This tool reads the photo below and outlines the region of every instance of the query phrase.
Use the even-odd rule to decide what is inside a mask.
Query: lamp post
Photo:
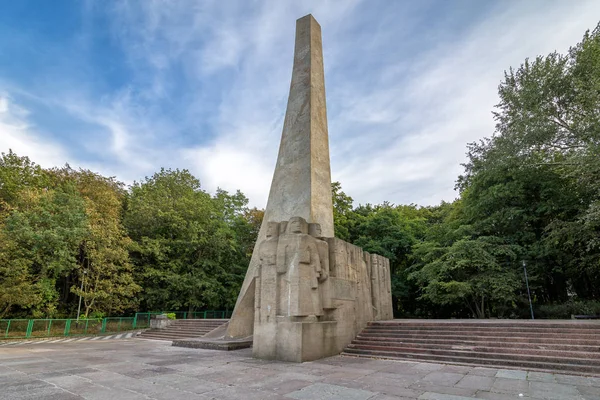
[[[524,276],[525,274],[526,285],[528,294],[530,309],[531,314],[531,318],[532,320],[534,319],[534,315],[531,298],[530,291],[528,283],[528,279],[526,267],[526,263],[523,259]]]
[[[79,296],[79,301],[77,315],[77,321],[79,321],[80,315],[81,305],[82,297],[81,292]],[[86,273],[87,275],[87,270],[83,270],[83,275],[81,283],[80,291],[83,292],[83,288],[85,277]]]

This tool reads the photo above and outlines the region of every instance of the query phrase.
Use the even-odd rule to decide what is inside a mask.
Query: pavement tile
[[[283,380],[279,377],[272,377],[278,379],[271,379],[270,381],[262,382],[257,382],[250,386],[259,390],[270,391],[276,393],[280,395],[284,395],[288,393],[296,391],[305,387],[313,384],[313,382],[300,380]]]
[[[440,371],[445,372],[450,372],[455,373],[466,374],[470,372],[473,368],[473,367],[458,365],[444,365],[440,370]]]
[[[208,381],[231,385],[241,385],[259,380],[278,373],[275,371],[264,371],[245,370],[243,371],[225,371],[200,375],[202,379]]]
[[[550,373],[539,372],[535,371],[529,371],[527,376],[527,380],[532,381],[546,382],[550,382],[554,383],[556,382],[555,375]]]
[[[555,374],[555,380],[557,383],[574,385],[581,386],[591,386],[591,378],[582,376],[562,374]]]
[[[15,393],[19,393],[36,390],[42,388],[47,388],[53,386],[47,382],[40,380],[23,380],[19,379],[18,381],[6,383],[0,386],[0,394],[9,396],[13,396]]]
[[[492,392],[508,394],[519,395],[517,394],[529,395],[529,382],[524,380],[513,379],[505,378],[496,378],[490,390]]]
[[[354,380],[372,375],[376,372],[375,370],[358,368],[345,368],[341,367],[333,371],[327,371],[326,375],[326,379]]]
[[[404,387],[408,387],[414,384],[419,381],[422,377],[422,375],[406,374],[395,374],[382,372],[378,372],[358,379],[356,381],[363,382],[368,385],[372,386],[376,384],[380,385],[384,385]]]
[[[493,386],[494,378],[489,377],[485,376],[471,375],[466,375],[454,386],[458,387],[471,389],[482,390],[488,390]]]
[[[236,387],[232,386],[206,393],[199,396],[198,399],[223,400],[284,400],[289,399],[272,392],[263,391],[240,387]]]
[[[569,385],[545,382],[540,382],[532,381],[530,384],[530,388],[529,395],[533,398],[537,398],[547,400],[570,400],[581,399],[580,393],[575,386]]]
[[[520,380],[526,380],[527,378],[527,371],[519,370],[506,370],[502,369],[497,372],[495,376],[498,378],[502,378]]]
[[[491,368],[485,367],[474,367],[474,368],[470,370],[468,374],[471,375],[495,377],[497,372],[498,372],[498,369]]]
[[[433,383],[418,382],[408,387],[411,389],[423,392],[427,392],[449,394],[457,396],[472,397],[476,393],[476,389],[464,388],[455,387],[443,386]]]
[[[355,389],[370,390],[369,387],[368,381],[356,380],[331,379],[327,377],[318,383],[322,383],[336,385],[340,385],[346,387]]]
[[[41,399],[46,400],[81,400],[85,398],[75,394],[73,394],[58,388],[54,387],[43,388],[36,389],[29,391],[16,393],[8,395],[11,397],[6,397],[7,399],[16,400],[37,400]]]
[[[376,393],[360,389],[347,388],[343,386],[320,383],[315,383],[315,384],[308,386],[296,391],[286,394],[285,397],[300,400],[366,400],[372,398]]]
[[[530,397],[524,394],[522,397],[514,394],[508,394],[498,393],[483,391],[478,391],[475,395],[476,399],[493,400],[513,400],[518,399],[520,400],[525,399],[530,399]]]
[[[596,400],[600,399],[600,389],[599,387],[589,386],[577,386],[577,388],[579,392],[583,399],[588,400]]]
[[[437,372],[432,372],[423,377],[419,382],[429,383],[433,383],[437,385],[444,386],[453,386],[462,379],[465,375],[458,373],[445,372],[441,372],[435,371]]]
[[[460,396],[441,393],[426,392],[417,398],[420,400],[474,400],[470,397]]]
[[[414,371],[413,368],[416,364],[414,363],[399,363],[395,364],[391,364],[386,366],[379,371],[383,372],[396,373],[400,374],[407,373]]]
[[[374,392],[378,392],[385,395],[393,396],[403,398],[409,398],[413,399],[417,398],[420,394],[424,393],[424,390],[418,390],[397,386],[381,384],[374,385],[370,385],[366,387],[366,390]]]
[[[177,360],[161,360],[157,361],[147,362],[144,364],[155,366],[170,366],[168,367],[175,365],[185,364],[185,360],[179,359],[175,359]]]
[[[166,383],[163,383],[163,385],[171,388],[179,390],[198,394],[202,394],[212,392],[216,390],[220,390],[229,386],[224,384],[196,379],[188,377],[183,377],[186,379],[178,379],[178,380]]]
[[[19,372],[16,371],[11,373],[6,373],[0,374],[0,386],[4,384],[18,381],[22,379],[23,380],[28,380],[32,379],[26,374]]]
[[[443,364],[429,363],[417,363],[417,364],[413,366],[413,370],[422,371],[436,371],[441,369],[445,366]]]
[[[411,400],[415,398],[413,397],[404,397],[392,396],[384,394],[379,394],[369,399],[370,400]]]
[[[313,382],[313,383],[324,379],[325,377],[323,376],[313,375],[301,373],[289,372],[282,372],[280,376],[285,377],[285,379],[296,380],[303,380]]]
[[[138,379],[157,376],[161,375],[176,374],[178,371],[174,369],[166,367],[155,367],[151,368],[136,369],[120,372],[122,374],[134,378],[138,378]]]

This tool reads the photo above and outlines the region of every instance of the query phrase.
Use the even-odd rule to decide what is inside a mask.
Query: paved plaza
[[[171,347],[170,342],[134,339],[58,342],[43,341],[0,347],[0,399],[50,399],[63,400],[86,399],[108,399],[112,400],[145,399],[202,400],[219,399],[268,400],[272,399],[325,400],[396,400],[403,399],[454,400],[479,398],[496,400],[513,399],[600,399],[600,378],[523,371],[410,362],[363,359],[336,356],[318,361],[300,364],[252,359],[250,349],[228,352]]]

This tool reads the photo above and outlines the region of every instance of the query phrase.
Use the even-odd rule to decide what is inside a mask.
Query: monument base
[[[255,337],[255,342],[260,345],[253,347],[253,356],[257,358],[266,359],[273,359],[292,362],[303,362],[316,360],[321,358],[339,354],[341,350],[338,345],[339,340],[336,336],[337,332],[337,321],[317,321],[315,320],[303,321],[299,318],[278,316],[276,323],[276,330],[277,332],[275,340],[261,340],[261,337]]]
[[[252,337],[241,339],[224,339],[204,338],[194,339],[174,340],[172,344],[173,346],[180,347],[216,350],[224,350],[226,351],[235,350],[252,347],[253,341]]]

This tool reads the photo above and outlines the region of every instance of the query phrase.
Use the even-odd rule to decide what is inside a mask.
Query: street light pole
[[[88,271],[84,270],[83,273],[80,290],[79,301],[77,315],[77,321],[79,321],[80,315],[81,305],[82,297],[81,293],[83,292],[83,288],[85,276],[87,272]]]
[[[531,316],[532,321],[534,318],[534,314],[533,310],[532,303],[529,286],[528,283],[528,279],[526,267],[526,263],[524,260],[523,263],[524,273],[525,277],[527,290],[528,294],[530,308]]]

